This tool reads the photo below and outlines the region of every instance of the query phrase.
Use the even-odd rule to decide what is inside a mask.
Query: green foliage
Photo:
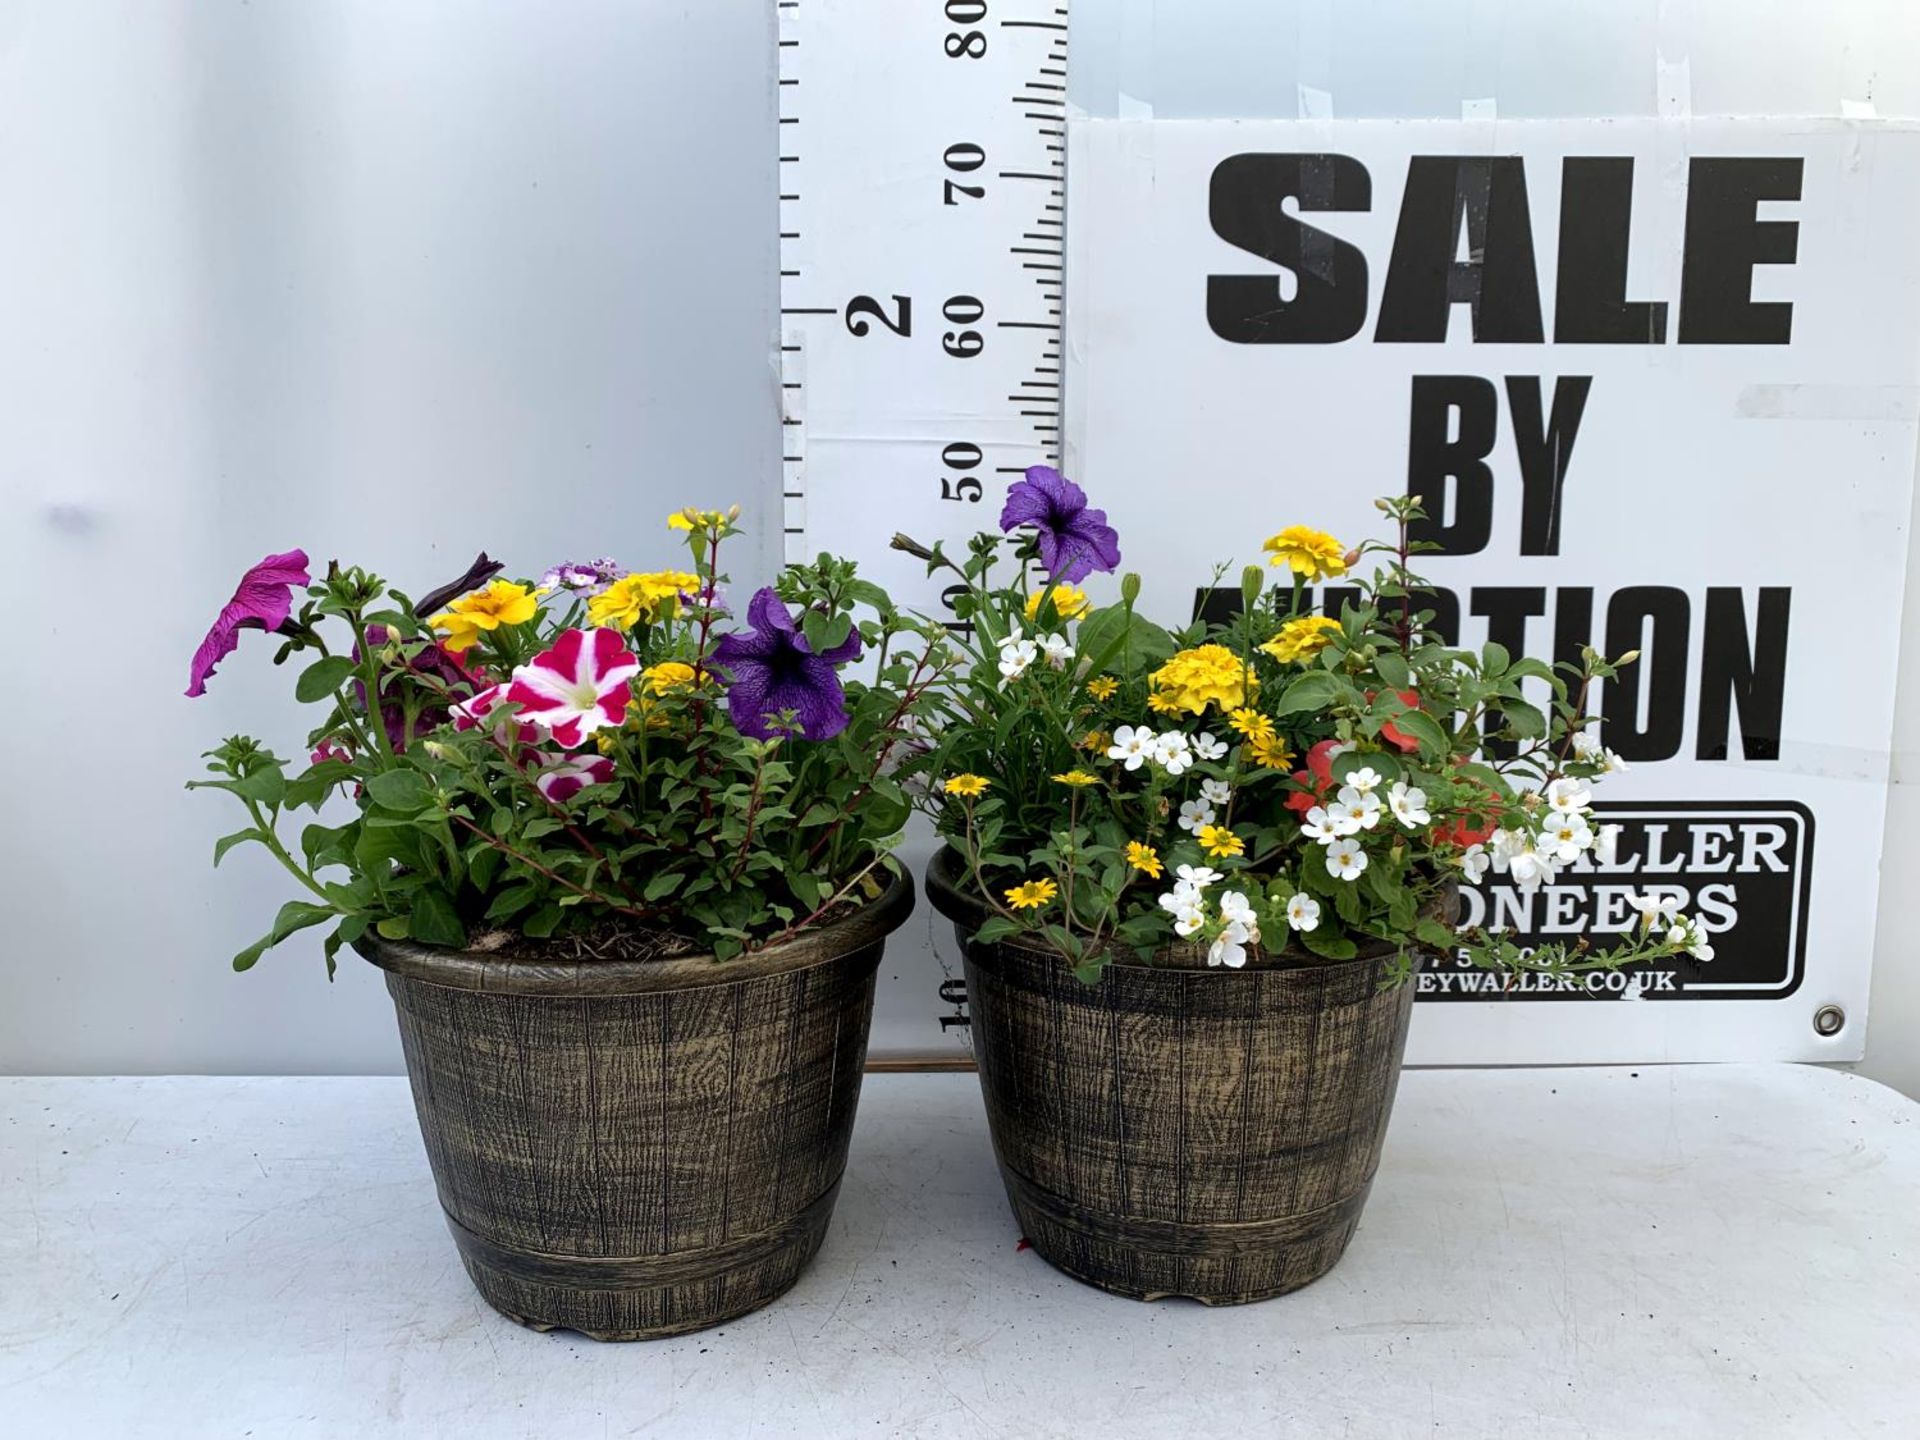
[[[776,587],[815,652],[836,648],[857,630],[867,655],[841,671],[847,726],[831,739],[753,738],[734,727],[726,702],[730,675],[714,656],[720,638],[741,623],[716,602],[720,542],[736,533],[730,515],[702,514],[687,534],[693,569],[637,619],[595,615],[583,595],[531,592],[525,613],[476,631],[471,648],[456,656],[408,600],[365,571],[331,566],[283,631],[283,653],[313,652],[293,683],[297,702],[325,709],[305,741],[309,764],[290,763],[249,736],[234,736],[207,754],[209,777],[189,784],[232,794],[248,822],[216,843],[215,864],[237,847],[259,844],[291,874],[303,894],[282,907],[270,931],[233,960],[242,971],[295,932],[332,922],[323,949],[331,975],[339,947],[369,932],[428,946],[465,947],[477,931],[504,925],[537,939],[619,921],[684,936],[723,958],[787,938],[845,905],[879,894],[875,873],[913,809],[907,788],[924,762],[929,695],[957,658],[942,627],[901,613],[878,587],[832,556],[784,572]],[[643,670],[627,687],[627,723],[602,728],[569,753],[502,700],[463,730],[453,723],[458,707],[508,680],[566,629],[616,625]],[[563,759],[604,765],[576,794],[543,793],[538,781]],[[298,810],[321,815],[294,826]],[[325,630],[344,633],[330,649]]]
[[[1651,916],[1605,955],[1581,946],[1526,952],[1499,937],[1457,936],[1437,918],[1449,887],[1501,866],[1522,886],[1551,881],[1558,866],[1598,844],[1584,789],[1618,763],[1591,735],[1590,689],[1633,657],[1609,661],[1587,648],[1580,666],[1561,671],[1491,642],[1476,652],[1448,645],[1420,603],[1431,587],[1411,570],[1413,501],[1377,501],[1396,535],[1349,551],[1317,531],[1286,531],[1266,544],[1282,568],[1273,584],[1254,566],[1239,574],[1237,616],[1172,631],[1137,613],[1138,577],[1122,577],[1119,603],[1083,613],[1083,600],[1054,590],[1030,537],[975,536],[963,562],[901,537],[894,543],[962,581],[955,606],[971,664],[936,690],[941,733],[927,768],[938,781],[920,795],[990,913],[980,939],[1019,937],[1052,950],[1089,982],[1116,956],[1239,964],[1262,947],[1304,962],[1348,960],[1365,946],[1396,945],[1395,981],[1412,975],[1412,948],[1463,949],[1493,966],[1561,972],[1708,948],[1693,923]],[[1358,586],[1360,599],[1334,616],[1311,616],[1304,603],[1307,578]]]

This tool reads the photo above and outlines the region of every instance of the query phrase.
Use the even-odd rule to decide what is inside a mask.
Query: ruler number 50
[[[977,30],[948,32],[945,38],[945,53],[950,58],[980,59],[987,52],[987,38],[984,32]],[[986,20],[988,12],[987,0],[945,0],[944,11],[948,22],[957,25],[974,25]]]

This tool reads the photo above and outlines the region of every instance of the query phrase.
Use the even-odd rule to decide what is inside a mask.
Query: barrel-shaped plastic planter
[[[713,1326],[765,1305],[791,1287],[824,1238],[846,1160],[864,1066],[876,972],[886,938],[913,909],[911,881],[893,872],[882,896],[848,917],[765,951],[718,963],[712,956],[545,964],[368,939],[357,949],[388,974],[423,1139],[449,1226],[469,1275],[485,1299],[511,1319],[539,1330],[570,1329],[606,1341],[662,1337]]]
[[[954,924],[964,951],[971,1029],[994,1148],[1012,1210],[1032,1248],[1067,1275],[1116,1294],[1146,1300],[1178,1295],[1219,1306],[1268,1299],[1309,1284],[1334,1266],[1353,1236],[1377,1168],[1401,1069],[1415,987],[1381,988],[1396,949],[1384,944],[1347,962],[1301,961],[1239,970],[1114,963],[1094,986],[1081,983],[1057,955],[1021,944],[973,941],[984,914],[951,850],[936,856],[927,873],[929,899]]]

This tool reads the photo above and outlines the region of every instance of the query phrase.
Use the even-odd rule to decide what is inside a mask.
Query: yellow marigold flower
[[[1347,568],[1344,549],[1336,539],[1327,533],[1304,526],[1291,526],[1266,540],[1261,548],[1270,554],[1270,566],[1287,566],[1308,582],[1344,574]]]
[[[1070,585],[1060,584],[1032,592],[1026,603],[1025,614],[1030,623],[1036,622],[1047,599],[1051,596],[1055,612],[1062,621],[1083,618],[1093,608],[1084,590]]]
[[[1119,687],[1118,680],[1110,676],[1100,676],[1088,681],[1086,687],[1088,693],[1097,701],[1103,702],[1109,700],[1116,694]]]
[[[648,668],[641,673],[646,691],[656,696],[662,695],[671,690],[693,686],[696,676],[695,667],[680,661],[665,661]]]
[[[538,597],[546,592],[504,580],[494,580],[483,588],[459,597],[449,603],[447,610],[432,618],[429,624],[447,632],[441,648],[460,654],[473,646],[481,634],[503,626],[513,626],[532,620],[539,610]]]
[[[1232,711],[1228,717],[1228,724],[1239,734],[1250,739],[1264,736],[1271,737],[1275,731],[1271,718],[1253,709],[1243,707]]]
[[[987,790],[991,782],[984,777],[968,772],[948,778],[941,783],[941,788],[945,793],[965,797],[977,797]]]
[[[666,521],[670,529],[687,532],[717,528],[727,517],[720,511],[701,510],[695,507],[688,507],[670,515]]]
[[[1341,624],[1329,616],[1298,616],[1284,622],[1277,633],[1258,648],[1282,664],[1307,661],[1324,650],[1341,631]]]
[[[1293,762],[1294,756],[1270,729],[1269,731],[1251,736],[1248,743],[1249,752],[1255,764],[1263,769],[1287,770]]]
[[[1097,753],[1105,751],[1111,745],[1111,735],[1107,732],[1097,729],[1088,732],[1086,736],[1080,741],[1080,748]]]
[[[1076,768],[1063,773],[1055,774],[1051,777],[1052,781],[1077,788],[1089,786],[1099,783],[1097,777],[1083,770]]]
[[[629,629],[639,623],[650,623],[661,617],[671,618],[679,612],[681,592],[698,590],[700,578],[688,572],[666,571],[644,574],[631,574],[614,583],[603,593],[588,601],[588,619],[593,625]]]
[[[1259,688],[1241,658],[1223,645],[1207,644],[1177,653],[1150,676],[1156,691],[1167,703],[1156,705],[1152,696],[1148,705],[1160,713],[1186,712],[1200,715],[1211,703],[1226,712],[1247,705]]]
[[[1153,848],[1141,842],[1129,841],[1126,846],[1125,855],[1127,864],[1134,869],[1146,874],[1151,878],[1159,878],[1163,872],[1163,863]]]
[[[1210,856],[1217,858],[1233,857],[1243,855],[1245,846],[1243,840],[1226,827],[1215,825],[1205,825],[1199,830],[1197,838],[1203,850]]]
[[[1038,909],[1050,902],[1057,893],[1056,883],[1049,878],[1036,881],[1030,881],[1004,891],[1007,902],[1017,910]]]

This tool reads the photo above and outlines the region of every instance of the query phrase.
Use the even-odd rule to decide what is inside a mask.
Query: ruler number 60
[[[954,326],[970,326],[981,320],[986,312],[979,298],[967,294],[950,297],[943,308],[943,317]],[[961,329],[946,332],[943,339],[944,351],[953,358],[974,358],[984,349],[984,339],[979,331],[972,329]]]
[[[981,30],[948,32],[945,38],[945,53],[950,58],[982,59],[987,49],[987,37]],[[948,21],[956,25],[973,25],[984,21],[988,13],[987,0],[945,0],[944,11]]]

